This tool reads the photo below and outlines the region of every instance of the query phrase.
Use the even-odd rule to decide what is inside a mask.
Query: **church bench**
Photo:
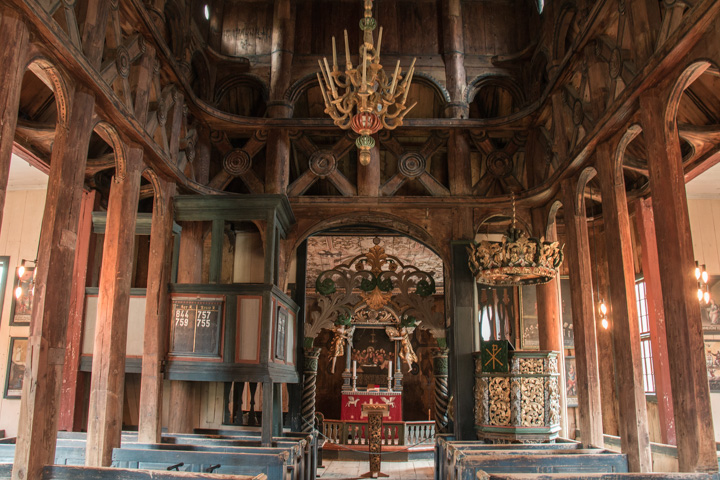
[[[574,474],[563,473],[543,474],[489,474],[479,470],[475,480],[580,480],[658,480],[662,479],[673,480],[718,480],[720,477],[717,473],[668,473],[664,472],[648,473],[596,473]]]
[[[188,480],[212,479],[217,480],[267,480],[267,476],[263,474],[251,475],[229,475],[187,472],[170,472],[139,470],[108,468],[60,466],[49,466],[44,468],[42,480],[157,480],[171,480],[175,479]],[[0,478],[10,478],[9,473],[7,477],[2,476],[4,471],[0,470]]]
[[[481,448],[458,448],[451,444],[446,451],[446,458],[444,463],[446,471],[452,476],[454,472],[457,472],[458,460],[469,456],[473,457],[492,456],[498,457],[531,456],[557,456],[570,455],[574,456],[581,455],[598,455],[603,454],[616,455],[618,453],[603,449],[548,449],[544,448],[534,449],[530,448],[518,449],[491,449],[487,450],[479,446]]]
[[[450,451],[455,449],[466,450],[477,450],[498,451],[503,452],[507,450],[556,450],[560,449],[567,450],[576,450],[582,448],[582,444],[572,441],[559,441],[555,443],[506,444],[489,444],[478,440],[470,441],[457,441],[452,434],[440,434],[436,436],[435,453],[435,480],[445,480],[447,477],[446,472],[452,459],[452,455]]]
[[[73,446],[57,446],[55,454],[55,463],[62,465],[84,465],[85,461],[85,451],[86,449],[84,444],[80,444]],[[15,454],[15,444],[0,444],[0,464],[13,463]]]
[[[274,438],[293,438],[306,440],[307,457],[311,460],[307,463],[308,478],[314,479],[318,463],[318,448],[319,448],[317,435],[313,433],[303,432],[289,432],[284,432],[281,437]],[[257,437],[261,436],[261,430],[257,427],[239,427],[231,429],[218,429],[198,428],[194,429],[194,434],[205,435],[210,435],[226,437],[247,436]]]
[[[229,446],[207,445],[183,444],[169,444],[165,443],[157,444],[148,444],[139,443],[129,445],[124,448],[150,450],[173,451],[207,452],[224,453],[255,454],[281,454],[286,451],[289,455],[289,468],[292,467],[293,471],[293,478],[299,480],[308,480],[304,457],[300,445],[296,445],[287,447],[245,447]]]
[[[460,453],[456,459],[455,468],[447,471],[449,479],[466,480],[476,480],[479,471],[492,474],[499,473],[613,473],[627,473],[627,460],[626,455],[613,453],[591,454],[555,455],[539,454],[535,455],[519,454],[501,454],[479,455]]]
[[[260,472],[266,474],[268,480],[295,480],[294,474],[295,470],[289,462],[290,453],[286,452],[274,454],[260,454],[256,453],[246,454],[208,452],[188,451],[170,451],[126,448],[114,448],[112,456],[112,466],[119,468],[130,468],[166,471],[168,467],[183,464],[180,468],[184,471],[202,472],[210,467],[220,465],[213,473],[237,475],[255,475]]]

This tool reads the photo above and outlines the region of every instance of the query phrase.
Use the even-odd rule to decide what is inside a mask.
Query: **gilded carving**
[[[489,409],[488,414],[489,420],[488,424],[499,426],[510,424],[511,409],[510,408],[510,392],[509,379],[502,377],[495,377],[490,379],[489,388]]]
[[[521,425],[526,427],[545,426],[545,398],[544,379],[541,377],[521,378]]]
[[[518,361],[518,373],[523,374],[540,374],[544,373],[544,360],[541,358],[519,358]]]

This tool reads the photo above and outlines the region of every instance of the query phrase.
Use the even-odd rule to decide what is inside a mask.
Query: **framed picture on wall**
[[[288,319],[288,312],[282,307],[278,306],[277,309],[275,338],[275,359],[286,361],[287,354],[286,349],[286,334]]]
[[[521,316],[520,314],[521,346],[522,349],[539,349],[539,343],[538,317],[536,285],[525,285],[520,287],[520,294]]]
[[[720,392],[720,333],[716,334],[706,334],[704,336],[704,341],[705,353],[709,384],[711,392]]]
[[[0,256],[0,319],[2,316],[2,310],[4,302],[8,274],[10,258],[9,256]]]
[[[27,347],[27,337],[11,337],[9,350],[8,361],[4,394],[4,398],[20,398],[23,385]]]
[[[14,278],[15,278],[11,305],[10,320],[10,325],[15,326],[26,326],[30,324],[32,309],[34,289],[34,267],[25,267],[22,276],[18,275],[20,266],[15,272]]]
[[[578,407],[577,388],[577,376],[575,356],[569,356],[565,358],[565,375],[566,397],[567,407]]]
[[[716,332],[720,335],[720,276],[715,275],[708,278],[708,290],[710,294],[710,302],[706,304],[703,300],[700,302],[703,330],[707,332]]]
[[[569,349],[574,348],[574,338],[573,321],[571,300],[570,281],[568,277],[561,277],[560,283],[561,309],[563,328],[563,338],[564,348]]]

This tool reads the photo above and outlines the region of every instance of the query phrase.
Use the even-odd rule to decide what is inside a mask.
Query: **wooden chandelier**
[[[383,30],[380,26],[376,48],[374,45],[373,32],[378,23],[372,16],[372,0],[365,0],[365,15],[360,21],[360,27],[363,32],[363,42],[360,48],[358,66],[353,68],[350,56],[347,30],[344,31],[346,63],[344,72],[338,69],[335,37],[332,37],[333,60],[331,71],[326,58],[319,62],[321,72],[317,74],[325,106],[325,112],[331,116],[335,124],[343,129],[351,129],[360,135],[356,141],[359,152],[359,160],[362,165],[368,165],[370,161],[370,150],[376,145],[371,135],[383,128],[390,130],[402,125],[405,116],[418,102],[413,103],[409,108],[405,106],[414,71],[415,58],[406,76],[403,76],[398,59],[393,76],[387,76],[380,63],[380,52]]]

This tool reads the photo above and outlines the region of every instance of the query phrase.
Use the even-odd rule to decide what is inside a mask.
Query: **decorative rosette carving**
[[[420,153],[412,152],[404,155],[399,159],[398,166],[400,173],[409,178],[414,178],[423,174],[426,168],[426,159]]]
[[[241,149],[234,149],[226,155],[223,161],[223,169],[229,174],[233,176],[239,176],[247,172],[250,168],[252,163],[251,158],[248,153]]]
[[[125,79],[129,77],[130,71],[130,56],[128,51],[125,46],[120,45],[116,51],[116,55],[115,59],[117,71],[120,76]]]
[[[329,151],[323,149],[312,154],[309,161],[309,167],[312,172],[320,178],[324,178],[336,171],[337,167],[337,162],[335,156]]]

